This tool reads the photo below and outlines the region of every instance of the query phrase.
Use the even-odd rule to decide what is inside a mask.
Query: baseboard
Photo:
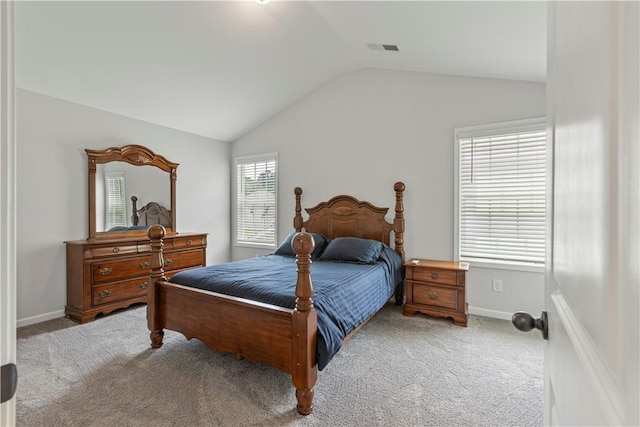
[[[65,317],[64,309],[52,312],[43,314],[35,316],[17,320],[16,324],[17,328],[55,319]]]
[[[468,310],[470,315],[475,315],[499,319],[504,320],[512,320],[513,313],[487,309],[476,307],[469,306]]]

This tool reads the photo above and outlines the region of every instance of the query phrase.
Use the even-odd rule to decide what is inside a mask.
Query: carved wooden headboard
[[[137,201],[137,196],[131,196],[132,204],[132,224],[135,226],[141,225],[142,226],[149,226],[157,224],[163,225],[165,227],[171,227],[171,211],[156,202],[150,202],[138,210],[136,205]]]
[[[307,232],[321,234],[331,239],[338,237],[354,237],[377,240],[390,246],[390,232],[394,232],[395,251],[404,259],[404,219],[403,194],[405,187],[404,183],[398,182],[393,186],[396,195],[394,223],[387,222],[384,218],[389,209],[377,207],[368,202],[362,201],[348,195],[342,195],[336,196],[311,208],[305,209],[309,216],[308,220],[304,221],[302,216],[301,199],[302,189],[297,186],[294,191],[296,201],[294,223],[295,230],[299,232],[303,229]]]

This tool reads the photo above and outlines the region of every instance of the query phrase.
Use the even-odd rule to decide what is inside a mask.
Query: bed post
[[[300,414],[305,415],[311,414],[313,410],[314,387],[317,377],[316,343],[317,339],[317,315],[313,302],[313,287],[311,279],[310,256],[315,246],[312,236],[307,233],[297,233],[292,240],[292,247],[297,255],[296,259],[298,273],[296,285],[296,306],[292,314],[292,380],[296,389],[297,409]]]
[[[137,226],[139,221],[139,218],[137,210],[137,200],[138,200],[136,196],[131,196],[132,206],[132,218],[131,216],[132,224],[133,226]]]
[[[301,213],[301,199],[302,189],[299,187],[295,187],[294,191],[295,197],[295,205],[294,228],[296,232],[302,232],[303,220]]]
[[[404,246],[404,240],[403,236],[405,227],[404,217],[403,194],[406,185],[402,182],[396,182],[394,185],[394,189],[396,193],[395,216],[393,226],[395,239],[394,242],[396,252],[400,255],[403,260],[405,259]],[[400,284],[396,289],[395,295],[396,305],[403,305],[403,284]]]
[[[394,242],[396,251],[404,261],[405,256],[404,251],[404,240],[403,236],[405,227],[403,214],[404,210],[403,201],[403,193],[405,189],[405,184],[402,182],[396,182],[394,185],[394,189],[396,193],[395,215],[393,227],[395,238]]]
[[[148,231],[148,236],[151,241],[151,270],[149,282],[147,289],[147,314],[148,326],[150,333],[151,344],[152,348],[158,348],[162,346],[164,332],[160,323],[157,297],[156,284],[158,280],[166,280],[164,275],[162,250],[163,242],[166,232],[165,228],[161,225],[152,225]]]

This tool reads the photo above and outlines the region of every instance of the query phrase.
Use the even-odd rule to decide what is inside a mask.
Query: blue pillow
[[[291,246],[291,242],[293,238],[298,232],[293,231],[289,234],[279,246],[274,253],[278,255],[291,256],[295,258],[296,254]],[[328,241],[326,237],[320,234],[314,233],[309,233],[313,237],[315,244],[314,250],[311,255],[312,259],[317,257],[321,254],[325,247]]]
[[[326,260],[331,260],[355,262],[371,264],[375,263],[379,258],[383,247],[383,243],[375,240],[364,239],[352,237],[342,237],[331,240],[322,254],[319,259]]]

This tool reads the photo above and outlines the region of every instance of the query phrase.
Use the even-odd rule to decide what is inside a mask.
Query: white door
[[[549,339],[545,355],[545,425],[639,425],[639,299],[640,231],[639,200],[640,138],[638,132],[639,67],[638,2],[559,2],[549,2],[547,108],[548,126],[554,163],[552,169],[546,285],[546,305],[549,316]]]
[[[0,196],[0,365],[9,366],[16,362],[16,330],[15,231],[16,206],[15,201],[15,143],[13,119],[14,115],[13,36],[13,23],[12,2],[1,1],[0,6],[0,44],[1,48],[0,87]],[[5,426],[15,425],[15,397],[0,405],[0,425]],[[13,392],[13,386],[6,389]],[[2,379],[7,380],[6,374]]]

